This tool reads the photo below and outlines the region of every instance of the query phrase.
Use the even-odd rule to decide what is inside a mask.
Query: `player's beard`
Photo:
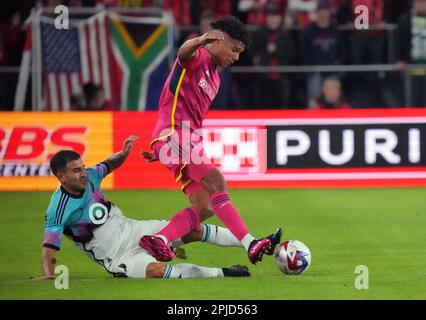
[[[70,185],[69,184],[68,189],[74,194],[80,194],[86,190],[87,184],[88,183],[87,178],[80,178]]]
[[[79,189],[80,192],[85,190],[87,186],[88,182],[87,177],[83,178],[80,179],[79,187],[80,191]]]

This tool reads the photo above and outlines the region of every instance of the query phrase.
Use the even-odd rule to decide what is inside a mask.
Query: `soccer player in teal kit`
[[[55,279],[55,256],[61,245],[61,240],[64,233],[68,237],[92,259],[103,266],[106,271],[115,276],[138,278],[193,278],[235,276],[250,276],[247,268],[239,265],[228,268],[217,268],[203,267],[187,263],[168,265],[160,263],[146,251],[139,247],[139,240],[144,235],[157,232],[167,225],[167,220],[144,220],[140,221],[127,218],[116,205],[107,200],[103,194],[100,187],[102,179],[108,174],[119,167],[125,160],[132,149],[137,137],[131,136],[124,141],[123,150],[111,156],[107,159],[93,167],[86,169],[79,154],[70,150],[62,150],[55,154],[50,161],[51,170],[60,182],[59,186],[52,196],[46,213],[45,234],[42,252],[42,258],[43,276],[33,278],[36,280]],[[197,241],[207,242],[222,246],[241,246],[227,229],[210,225],[202,225],[195,230],[170,244],[176,247],[188,242]]]
[[[143,156],[150,161],[160,160],[173,174],[177,182],[181,183],[181,189],[189,198],[192,205],[175,214],[166,227],[154,234],[142,237],[140,245],[161,261],[168,261],[173,259],[174,254],[167,244],[195,229],[203,219],[209,216],[208,212],[213,212],[241,243],[247,251],[249,260],[254,264],[261,260],[264,253],[272,256],[276,244],[280,242],[281,228],[268,237],[256,239],[250,234],[243,220],[229,198],[224,178],[220,171],[211,163],[204,153],[200,131],[204,118],[210,107],[212,101],[218,93],[220,82],[217,67],[228,67],[236,61],[249,43],[249,35],[246,26],[233,16],[226,16],[212,23],[212,30],[199,37],[186,41],[179,49],[177,59],[163,88],[159,104],[159,117],[152,138],[151,147],[153,152],[142,152]],[[189,139],[184,132],[189,132]]]

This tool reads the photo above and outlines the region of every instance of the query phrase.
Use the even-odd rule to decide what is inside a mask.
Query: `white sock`
[[[198,278],[219,277],[224,277],[223,272],[221,268],[215,268],[203,267],[192,264],[184,263],[180,263],[182,264],[168,265],[166,266],[166,270],[162,278]]]
[[[203,233],[201,241],[204,242],[210,243],[215,245],[228,247],[229,246],[238,247],[242,247],[241,243],[230,231],[230,230],[219,226],[206,224],[202,224],[203,229]]]
[[[179,238],[175,240],[171,243],[174,248],[177,248],[183,245],[185,243],[183,243],[181,238]]]
[[[160,234],[156,235],[155,236],[159,238],[166,244],[168,244],[168,241],[166,237]]]
[[[245,235],[241,241],[241,243],[248,252],[249,248],[249,247],[252,241],[256,239],[249,233]]]

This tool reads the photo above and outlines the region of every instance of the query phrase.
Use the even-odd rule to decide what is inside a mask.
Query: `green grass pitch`
[[[238,263],[248,265],[252,273],[251,278],[175,279],[162,279],[142,280],[113,278],[65,238],[58,256],[58,264],[66,265],[70,270],[69,290],[56,290],[53,281],[30,281],[29,277],[41,274],[40,257],[45,210],[50,198],[50,192],[0,192],[0,299],[254,299],[426,299],[426,214],[425,189],[408,189],[386,189],[296,190],[281,189],[269,190],[230,190],[231,197],[244,218],[249,229],[256,237],[271,233],[279,226],[284,228],[283,240],[290,239],[302,240],[310,248],[312,255],[312,264],[307,272],[299,276],[285,276],[279,272],[273,257],[265,256],[264,261],[255,266],[249,264],[245,251],[239,248],[224,248],[202,243],[190,244],[186,246],[188,262],[206,266],[228,266]],[[113,191],[105,192],[109,200],[115,202],[128,217],[139,219],[168,219],[173,213],[187,205],[185,197],[177,191],[140,191]],[[355,288],[356,275],[355,268],[359,265],[368,266],[368,289],[359,290]],[[212,218],[208,223],[218,223],[217,218]]]

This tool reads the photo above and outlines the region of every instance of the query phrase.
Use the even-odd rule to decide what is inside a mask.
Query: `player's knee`
[[[215,168],[210,171],[202,180],[202,184],[205,188],[210,194],[217,192],[225,191],[226,189],[226,183],[224,178],[222,174],[219,170]]]
[[[165,272],[166,266],[157,262],[152,262],[148,264],[146,271],[146,278],[161,278],[163,277]]]

